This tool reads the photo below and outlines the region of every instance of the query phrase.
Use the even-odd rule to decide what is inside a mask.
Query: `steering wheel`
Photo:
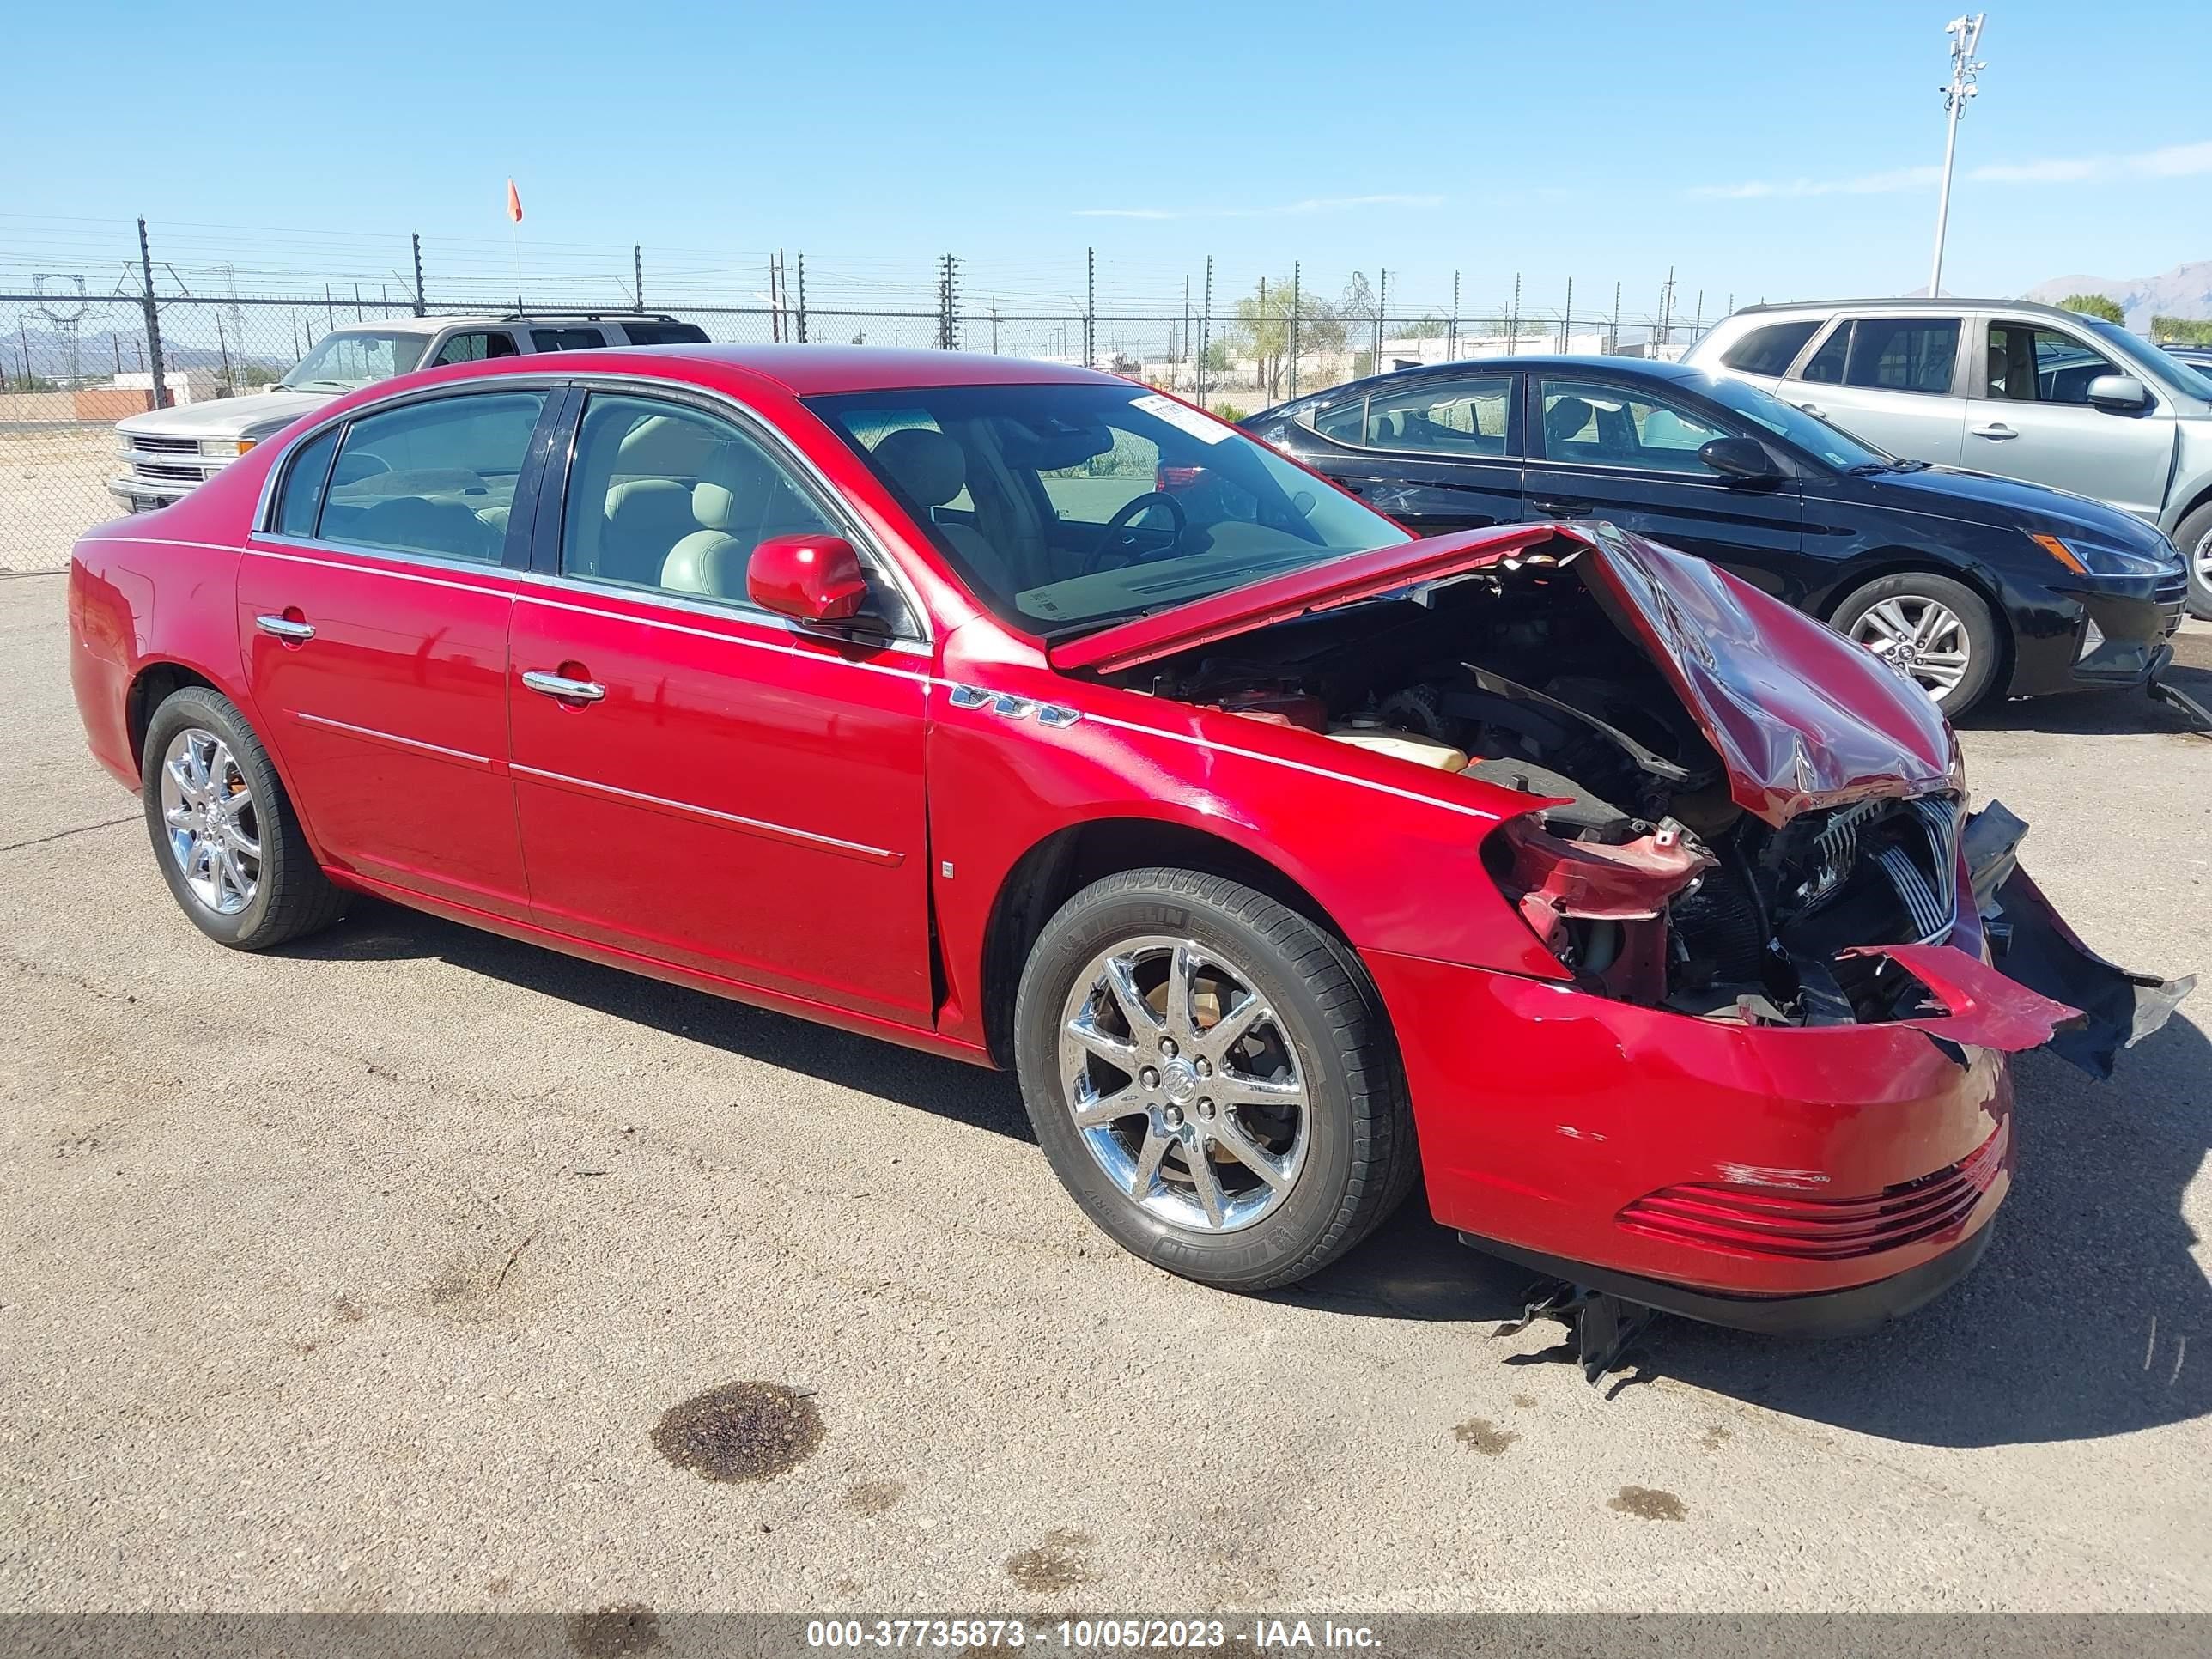
[[[1083,574],[1093,574],[1104,568],[1105,559],[1124,550],[1134,558],[1139,536],[1166,536],[1165,548],[1172,548],[1188,529],[1188,517],[1182,505],[1170,493],[1156,490],[1131,499],[1112,515],[1083,563]],[[1172,530],[1133,530],[1133,520],[1159,503],[1166,506],[1174,520]]]

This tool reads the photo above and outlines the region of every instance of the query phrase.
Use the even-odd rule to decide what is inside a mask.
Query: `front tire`
[[[210,688],[190,685],[173,693],[155,709],[142,746],[142,802],[157,863],[179,906],[208,938],[247,951],[268,949],[329,926],[343,913],[347,896],[323,876],[264,747],[234,702]]]
[[[2174,540],[2188,569],[2187,610],[2191,617],[2212,621],[2212,501],[2186,514],[2177,528]]]
[[[1957,720],[1993,690],[2002,656],[2002,641],[1995,617],[1981,596],[1959,580],[1931,573],[1911,572],[1878,579],[1856,589],[1842,601],[1830,619],[1833,627],[1888,662],[1927,692],[1948,719]]]
[[[1414,1134],[1383,1012],[1349,951],[1302,915],[1234,880],[1187,871],[1152,867],[1109,876],[1078,892],[1044,927],[1023,973],[1016,1005],[1016,1069],[1033,1127],[1063,1185],[1091,1218],[1125,1249],[1174,1273],[1220,1288],[1257,1292],[1297,1282],[1335,1259],[1370,1233],[1405,1197],[1417,1170]]]

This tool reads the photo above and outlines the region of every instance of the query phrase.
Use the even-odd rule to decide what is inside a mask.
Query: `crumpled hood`
[[[118,423],[118,431],[203,439],[239,436],[247,432],[272,432],[333,401],[335,393],[280,392],[254,393],[170,407],[127,417]]]
[[[1958,761],[1955,742],[1939,710],[1917,686],[1832,630],[1705,562],[1603,524],[1516,526],[1390,544],[1237,588],[1054,646],[1049,657],[1055,668],[1115,672],[1294,617],[1540,554],[1577,568],[1621,629],[1660,669],[1722,758],[1737,804],[1775,825],[1802,812],[1873,797],[1900,798],[1952,787]]]

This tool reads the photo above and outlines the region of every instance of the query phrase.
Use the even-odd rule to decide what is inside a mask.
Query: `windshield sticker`
[[[1231,436],[1233,429],[1163,394],[1152,393],[1133,398],[1131,407],[1145,410],[1188,434],[1210,445],[1220,443]]]

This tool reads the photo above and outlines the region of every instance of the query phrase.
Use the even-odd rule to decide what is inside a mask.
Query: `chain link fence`
[[[1394,305],[1388,278],[1374,295],[1357,274],[1339,301],[1263,276],[1231,301],[1211,261],[1182,300],[1131,291],[1149,284],[1113,271],[1102,298],[1097,260],[1088,258],[1054,307],[1056,270],[1031,272],[1009,302],[963,276],[959,259],[945,256],[928,283],[856,268],[816,277],[815,293],[833,303],[809,304],[807,260],[769,253],[749,270],[657,269],[650,284],[642,248],[630,247],[619,271],[606,249],[592,249],[586,274],[569,267],[587,256],[556,250],[509,282],[491,277],[479,261],[441,293],[426,285],[419,237],[380,277],[268,270],[196,247],[191,264],[160,261],[142,222],[134,258],[71,263],[72,249],[0,260],[0,572],[60,569],[76,535],[127,508],[108,485],[131,465],[188,479],[234,441],[233,410],[211,411],[216,436],[188,434],[200,406],[263,395],[330,331],[465,315],[556,317],[592,310],[645,310],[698,325],[714,342],[828,343],[981,351],[1116,371],[1197,401],[1231,418],[1382,369],[1518,350],[1678,356],[1707,322],[1701,295],[1689,319],[1671,315],[1671,284],[1656,313],[1623,314],[1616,287],[1605,315],[1574,308],[1523,309],[1519,298],[1486,307],[1449,304]],[[125,457],[116,422],[157,407],[177,410],[168,455]],[[233,292],[240,276],[258,276],[275,292]],[[739,303],[712,301],[735,288]]]

